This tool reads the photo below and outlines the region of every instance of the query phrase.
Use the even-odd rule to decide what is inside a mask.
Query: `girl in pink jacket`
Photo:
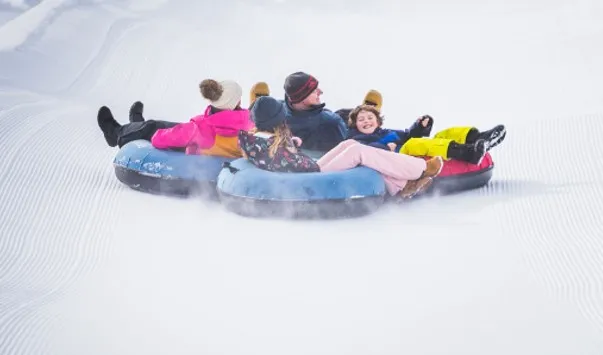
[[[173,149],[183,151],[187,154],[195,154],[212,155],[237,158],[241,156],[237,137],[239,130],[248,130],[254,127],[249,115],[249,110],[241,108],[242,89],[238,83],[228,80],[219,82],[212,79],[205,79],[199,85],[202,96],[210,102],[203,114],[191,118],[189,122],[182,123],[156,120],[145,120],[142,114],[144,105],[140,102],[135,102],[130,109],[130,123],[121,125],[115,120],[109,108],[104,106],[99,109],[97,121],[109,146],[113,147],[117,145],[121,147],[131,141],[141,139],[150,141],[155,148],[162,149]]]

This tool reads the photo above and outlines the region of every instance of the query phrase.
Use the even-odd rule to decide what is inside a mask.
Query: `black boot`
[[[142,102],[138,101],[137,101],[132,104],[132,105],[129,111],[129,120],[131,123],[136,122],[144,122],[145,120],[143,116],[143,110],[144,106]]]
[[[117,144],[117,132],[121,126],[114,118],[109,108],[105,106],[103,106],[98,110],[97,121],[99,127],[102,131],[104,135],[105,139],[107,143],[110,147],[115,147]]]
[[[476,128],[471,128],[469,132],[468,132],[465,140],[465,144],[474,144],[480,137],[480,131]]]
[[[484,139],[479,139],[473,144],[461,144],[454,142],[450,142],[447,153],[448,158],[466,162],[473,164],[479,164],[483,158],[487,150],[487,143]]]
[[[478,139],[472,147],[472,152],[469,160],[468,161],[469,163],[478,165],[480,164],[488,149],[488,143],[486,140],[482,139]]]
[[[451,141],[449,144],[447,152],[447,158],[462,161],[468,161],[470,157],[473,150],[473,145],[469,144],[462,144]]]
[[[487,151],[494,147],[501,143],[504,139],[506,135],[506,129],[504,125],[498,125],[493,128],[489,130],[479,133],[478,139],[482,139],[486,141],[488,146]]]

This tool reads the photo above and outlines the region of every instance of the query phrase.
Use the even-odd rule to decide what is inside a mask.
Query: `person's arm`
[[[329,110],[325,109],[322,113],[323,117],[323,122],[332,127],[336,129],[333,130],[334,137],[333,138],[338,141],[345,140],[348,134],[348,128],[346,122],[340,115]]]
[[[347,139],[352,139],[362,144],[366,145],[380,149],[386,150],[390,150],[387,143],[397,141],[398,137],[392,130],[391,135],[379,139],[377,135],[368,135],[360,133],[356,128],[350,128],[347,135]]]
[[[345,138],[346,139],[348,128],[344,120],[338,115],[336,115],[337,120],[337,126],[339,134],[340,139],[342,142]]]
[[[201,121],[197,123],[190,121],[185,123],[181,123],[173,127],[165,129],[159,129],[152,137],[151,142],[154,147],[160,149],[179,148],[186,147],[190,145],[194,145],[201,149],[206,149],[212,147],[215,142],[215,131],[212,126]]]
[[[407,131],[409,132],[409,138],[414,138],[429,137],[433,124],[433,120],[434,121],[432,117],[428,115],[423,115],[416,120]]]
[[[366,145],[380,149],[386,150],[390,150],[390,149],[387,145],[387,143],[376,142],[372,142],[370,143],[366,143]]]
[[[428,137],[431,131],[433,123],[433,119],[430,115],[425,115],[420,117],[408,128],[404,130],[391,130],[398,135],[399,139],[396,143],[401,143],[406,141],[411,138],[415,138]]]
[[[157,130],[151,139],[152,145],[156,148],[161,149],[178,148],[185,147],[190,144],[194,134],[197,129],[196,125],[192,122],[178,124],[171,128],[161,129]]]

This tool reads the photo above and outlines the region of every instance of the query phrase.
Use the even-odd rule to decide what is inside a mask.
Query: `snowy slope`
[[[76,1],[10,1],[0,1],[0,224],[0,354],[484,354],[603,354],[603,229],[600,222],[603,193],[602,165],[598,156],[603,117],[603,4],[599,1],[475,1],[453,5],[443,1],[375,2],[367,12],[366,2],[318,1],[191,2],[182,0]],[[413,118],[428,112],[435,117],[436,130],[454,124],[473,124],[484,129],[501,122],[508,126],[507,140],[492,152],[496,163],[495,177],[488,187],[467,193],[388,207],[369,217],[346,221],[271,221],[247,219],[228,213],[211,201],[150,196],[128,189],[115,179],[111,162],[117,150],[107,147],[94,119],[99,106],[107,104],[125,121],[125,113],[133,100],[145,101],[147,116],[184,121],[204,107],[196,87],[204,77],[235,78],[247,89],[258,79],[270,82],[275,96],[282,96],[284,76],[300,69],[318,76],[329,108],[354,106],[369,87],[384,92],[386,123],[405,128]]]

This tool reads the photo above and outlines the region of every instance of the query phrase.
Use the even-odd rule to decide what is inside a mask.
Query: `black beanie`
[[[306,73],[302,72],[295,72],[287,77],[285,81],[284,88],[287,96],[289,100],[292,104],[298,103],[302,101],[310,95],[318,86],[318,80],[314,77]]]
[[[263,131],[271,131],[278,125],[285,121],[286,117],[283,103],[269,96],[263,96],[256,99],[251,111],[251,116],[257,129]]]

